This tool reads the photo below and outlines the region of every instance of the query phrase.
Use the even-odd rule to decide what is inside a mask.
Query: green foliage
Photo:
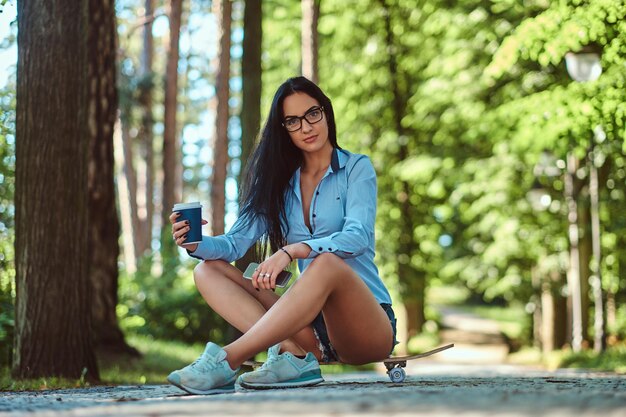
[[[13,338],[14,316],[13,302],[15,295],[14,285],[15,279],[14,250],[13,246],[14,238],[14,207],[13,203],[15,176],[15,82],[11,82],[0,91],[0,366],[11,364]]]
[[[166,265],[163,271],[155,270],[153,260],[149,256],[141,260],[137,273],[130,276],[125,274],[120,277],[120,301],[117,311],[122,329],[128,333],[147,336],[165,340],[175,340],[188,343],[200,343],[209,340],[219,344],[227,342],[229,337],[226,333],[227,323],[209,308],[195,287],[191,270],[195,260],[189,260],[182,265],[170,268]]]
[[[167,375],[173,370],[182,368],[195,360],[204,350],[204,344],[195,344],[191,345],[170,340],[160,340],[150,336],[131,335],[128,339],[130,345],[135,346],[142,354],[141,358],[130,357],[123,355],[112,355],[98,354],[98,360],[102,382],[109,384],[164,384]]]
[[[567,217],[563,198],[562,161],[571,150],[584,160],[592,137],[596,137],[594,162],[603,172],[601,215],[603,239],[603,285],[618,293],[623,290],[618,271],[625,265],[622,241],[625,218],[619,211],[624,199],[624,108],[625,98],[624,79],[624,1],[589,1],[489,1],[465,0],[456,2],[383,0],[357,3],[323,2],[319,26],[321,86],[329,92],[335,106],[340,145],[371,155],[379,177],[379,201],[376,231],[379,269],[384,277],[403,299],[422,289],[414,284],[419,281],[461,283],[486,298],[532,303],[537,289],[530,272],[534,269],[539,277],[564,276],[568,262]],[[602,48],[603,75],[596,82],[572,83],[563,65],[564,55],[593,42]],[[550,198],[547,206],[538,211],[531,205],[527,194],[538,179]],[[535,167],[547,153],[559,174],[536,178]],[[577,174],[583,183],[588,179],[588,169],[583,165]],[[555,292],[567,291],[563,280],[554,282]],[[606,135],[598,139],[596,126],[602,126]],[[407,200],[411,209],[402,208]]]
[[[168,374],[174,369],[178,369],[190,363],[200,355],[203,350],[203,345],[196,344],[191,346],[180,342],[159,340],[146,336],[130,335],[127,339],[129,344],[137,348],[142,355],[140,358],[99,352],[97,356],[102,384],[163,384]],[[76,388],[88,387],[92,384],[81,379],[76,380],[61,378],[41,378],[17,381],[11,378],[10,371],[7,367],[0,367],[0,391],[22,391]]]
[[[621,345],[608,348],[607,351],[599,354],[591,351],[586,351],[578,353],[566,352],[561,358],[558,367],[569,368],[576,368],[602,370],[616,372],[622,374],[626,374],[626,345]]]

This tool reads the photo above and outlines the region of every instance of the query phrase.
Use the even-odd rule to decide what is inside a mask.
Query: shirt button
[[[316,195],[319,195],[321,193],[318,191],[317,190]]]
[[[316,214],[313,214],[313,218],[317,217],[316,216]]]
[[[332,251],[332,248],[328,248],[329,251]]]
[[[319,247],[319,251],[322,251],[324,249],[321,247]]]

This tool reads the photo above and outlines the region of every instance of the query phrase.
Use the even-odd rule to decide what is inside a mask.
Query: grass
[[[610,371],[622,374],[626,374],[626,343],[610,347],[604,352],[599,354],[589,350],[576,353],[569,351],[563,352],[559,362],[559,367],[567,368],[590,369],[601,371]]]
[[[127,340],[130,345],[136,347],[144,356],[140,358],[134,358],[125,356],[99,356],[100,374],[102,381],[111,384],[162,384],[166,382],[166,377],[172,370],[181,368],[192,362],[205,350],[203,344],[189,345],[177,342],[158,340],[145,336],[128,336]]]
[[[149,337],[132,335],[127,337],[128,343],[136,348],[144,355],[140,358],[135,358],[124,355],[98,355],[98,361],[101,380],[100,385],[139,384],[163,384],[167,375],[174,369],[178,369],[188,364],[198,357],[203,349],[203,345],[195,345],[191,346],[176,342],[155,340]],[[5,367],[0,370],[0,391],[16,391],[88,387],[93,385],[83,379],[72,379],[52,377],[23,380],[15,380],[11,378],[9,369]]]
[[[128,335],[127,342],[132,346],[136,348],[144,355],[140,358],[135,358],[124,355],[99,355],[98,360],[101,382],[97,385],[126,385],[165,384],[167,375],[174,369],[179,369],[194,361],[202,352],[204,348],[202,344],[188,345],[178,342],[158,340],[146,336]],[[14,380],[11,376],[8,367],[0,368],[0,391],[30,391],[52,389],[83,388],[95,385],[83,379],[72,379],[52,377],[23,380]],[[374,369],[374,365],[355,366],[343,365],[328,365],[323,368],[323,373],[332,374]],[[256,360],[265,360],[265,352],[257,356]]]

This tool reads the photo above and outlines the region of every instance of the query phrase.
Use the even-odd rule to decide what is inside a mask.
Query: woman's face
[[[283,102],[283,124],[288,128],[288,132],[294,145],[304,152],[316,152],[321,150],[330,145],[328,137],[328,126],[326,116],[317,100],[304,93],[297,92],[286,97]]]

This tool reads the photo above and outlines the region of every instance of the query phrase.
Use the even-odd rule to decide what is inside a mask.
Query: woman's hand
[[[197,248],[198,244],[184,245],[184,241],[185,241],[187,237],[187,233],[190,229],[189,222],[187,221],[182,221],[176,222],[176,219],[180,216],[180,212],[173,212],[169,217],[169,219],[172,224],[172,235],[174,240],[177,245],[192,252],[194,252]],[[202,219],[202,226],[209,222],[206,220]]]
[[[283,247],[289,254],[289,255],[282,250],[279,250],[259,265],[252,276],[252,285],[257,289],[269,289],[274,290],[276,286],[276,279],[279,273],[283,271],[291,262],[291,258],[295,259],[300,258],[306,258],[311,250],[307,244],[300,243],[288,245]]]

